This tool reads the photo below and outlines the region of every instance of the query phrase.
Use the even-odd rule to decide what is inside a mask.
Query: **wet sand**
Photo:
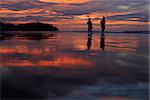
[[[36,35],[29,35],[28,36],[29,32],[21,32],[14,35],[10,38],[4,37],[0,42],[1,47],[0,52],[1,56],[0,60],[1,70],[1,84],[2,98],[16,99],[17,98],[38,99],[47,100],[51,99],[70,100],[70,99],[77,100],[129,100],[148,100],[149,93],[148,95],[149,87],[148,89],[149,65],[149,52],[148,35],[144,34],[105,34],[105,46],[104,51],[101,47],[101,38],[99,34],[95,33],[93,34],[90,45],[90,49],[88,49],[88,38],[87,33],[63,32],[56,32],[52,33],[46,32],[41,33],[37,32],[32,33],[39,33]]]

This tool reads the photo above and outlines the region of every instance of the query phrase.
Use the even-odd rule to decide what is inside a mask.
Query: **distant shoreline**
[[[0,22],[0,30],[3,31],[59,31],[59,29],[51,24],[42,23],[38,22],[33,23],[21,24],[16,24],[18,25],[8,23]]]
[[[24,32],[22,33],[26,32],[35,33],[40,33],[45,32],[43,33],[54,32],[58,32],[63,34],[64,33],[69,33],[67,34],[71,33],[75,33],[79,34],[82,33],[86,34],[88,32],[86,31],[0,31],[0,34],[11,33],[9,32],[18,33],[19,32],[20,33]],[[149,32],[105,32],[105,34],[150,34]],[[95,31],[92,32],[95,34],[101,34],[101,32]]]
[[[130,31],[116,32],[109,32],[107,31],[105,32],[106,34],[109,33],[122,34],[124,33],[129,34],[149,34],[149,31]],[[86,33],[88,31],[58,31],[61,32],[77,32],[80,33],[78,32],[82,33]],[[101,33],[101,31],[93,31],[93,33]]]

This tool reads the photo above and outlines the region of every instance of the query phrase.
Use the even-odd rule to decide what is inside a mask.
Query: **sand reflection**
[[[148,57],[144,57],[149,53],[144,51],[148,51],[147,41],[143,35],[138,38],[136,36],[132,37],[132,35],[115,35],[105,34],[105,48],[103,52],[100,47],[101,39],[99,34],[94,33],[92,39],[88,43],[88,38],[86,33],[60,33],[53,39],[29,40],[27,39],[17,38],[9,40],[10,39],[0,41],[1,48],[0,51],[0,62],[2,77],[2,91],[6,91],[6,96],[18,97],[18,93],[22,93],[20,97],[26,96],[28,98],[32,97],[35,98],[53,99],[53,97],[57,99],[58,98],[71,99],[68,97],[73,97],[78,96],[82,99],[87,99],[93,97],[103,100],[130,100],[129,95],[133,98],[137,99],[139,97],[144,98],[148,98],[148,89],[146,84],[148,84],[148,69],[149,61]],[[91,45],[89,50],[87,44]]]
[[[53,58],[55,59],[47,60],[49,59],[45,60],[42,60],[39,58],[35,60],[27,60],[15,59],[3,58],[1,63],[0,64],[1,66],[10,67],[50,67],[65,68],[90,68],[88,67],[92,65],[92,62],[89,60],[77,57],[67,56],[59,56],[57,57]],[[5,60],[6,59],[8,60]]]
[[[39,64],[37,65],[42,66],[64,66],[65,68],[69,68],[69,66],[73,66],[71,68],[75,67],[76,66],[80,66],[78,65],[87,67],[92,65],[91,61],[85,59],[79,58],[68,57],[70,56],[66,57],[68,56],[62,56],[61,58],[61,56],[57,58],[52,61],[50,60],[51,61],[47,60],[39,61]]]

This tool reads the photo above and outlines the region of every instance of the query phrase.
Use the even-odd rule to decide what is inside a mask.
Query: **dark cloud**
[[[130,18],[136,18],[140,20],[136,20],[136,21],[140,21],[140,22],[149,22],[149,17],[148,14],[143,14],[143,13],[132,13],[133,14],[115,15],[115,16],[110,16],[110,17],[108,17],[109,20],[126,20]],[[135,21],[135,20],[130,20],[130,21]],[[129,20],[128,20],[129,21]]]
[[[89,14],[96,11],[94,10],[96,9],[83,9],[79,10],[58,10],[57,12],[61,13],[66,16],[80,15]]]
[[[35,8],[40,9],[46,7],[44,6],[49,6],[57,4],[55,3],[47,3],[49,4],[38,2],[40,1],[32,0],[30,1],[25,1],[12,3],[6,4],[1,4],[1,7],[4,8],[8,8],[8,9],[17,11],[22,10],[32,9]]]
[[[7,17],[1,17],[1,20],[4,21],[16,21],[14,20],[19,21],[55,21],[59,19],[57,18],[58,19],[54,18],[48,18],[41,16],[28,16],[26,17],[11,17],[5,18]]]

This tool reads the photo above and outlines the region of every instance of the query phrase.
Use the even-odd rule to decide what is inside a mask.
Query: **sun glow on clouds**
[[[53,3],[65,3],[70,4],[83,3],[90,1],[88,0],[39,0],[40,2]]]
[[[125,6],[121,5],[123,6],[118,6],[119,9],[123,9],[124,10],[129,9],[129,6]]]
[[[0,8],[0,11],[1,13],[9,15],[10,14],[24,14],[25,16],[25,14],[38,13],[44,11],[43,9],[30,9],[17,11],[12,10],[4,8]],[[1,17],[2,17],[2,16],[1,15]]]
[[[98,12],[94,12],[89,14],[79,15],[75,16],[76,20],[77,19],[87,20],[90,16],[92,19],[100,18],[105,15],[106,17],[109,16],[118,15],[131,14],[133,12],[110,12],[102,13]]]
[[[143,27],[147,25],[147,22],[149,25],[148,16],[148,12],[146,13],[148,6],[145,1],[140,0],[136,2],[136,4],[133,2],[129,2],[133,0],[127,0],[128,2],[124,1],[120,0],[114,0],[113,2],[109,2],[112,0],[29,0],[0,0],[0,4],[2,5],[0,9],[1,15],[0,17],[2,21],[6,22],[23,23],[34,21],[38,21],[45,22],[51,24],[55,24],[56,27],[57,25],[59,29],[64,31],[69,30],[87,30],[87,19],[91,16],[94,27],[95,31],[95,27],[99,28],[99,22],[102,16],[106,16],[107,24],[107,25],[111,25],[110,27],[112,27],[111,29],[115,29],[112,25],[133,25],[137,26],[139,25],[143,25]],[[134,30],[138,30],[140,28],[138,28]],[[119,27],[118,30],[120,30]],[[109,4],[107,5],[104,4]]]
[[[2,14],[0,17],[9,17],[7,16],[12,17],[25,17],[23,18],[30,16],[41,16],[41,14],[46,18],[50,18],[55,17],[53,16],[57,14],[58,13],[50,10],[38,9],[36,8],[32,9],[22,10],[16,11],[4,8],[0,8],[0,11]]]

